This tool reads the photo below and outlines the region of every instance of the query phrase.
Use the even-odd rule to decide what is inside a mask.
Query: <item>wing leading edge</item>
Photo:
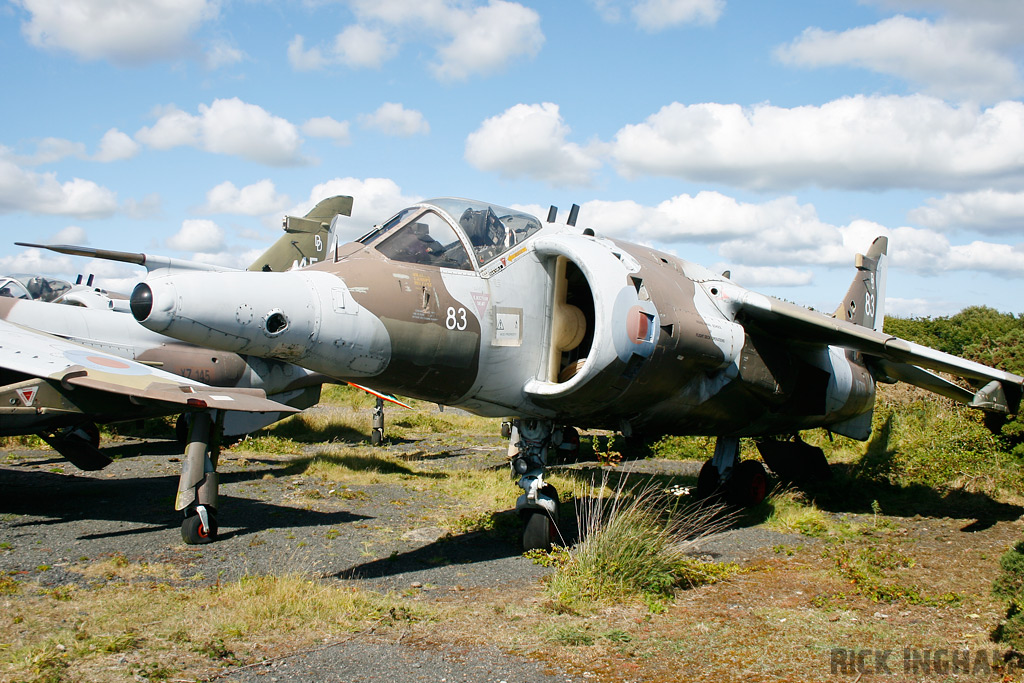
[[[127,397],[134,403],[156,402],[178,404],[186,408],[204,408],[251,412],[298,412],[294,408],[269,400],[262,390],[212,387],[151,367],[5,321],[0,320],[0,368],[48,381],[67,390],[80,387]]]

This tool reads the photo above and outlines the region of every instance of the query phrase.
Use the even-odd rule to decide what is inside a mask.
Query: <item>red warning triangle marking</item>
[[[26,406],[31,406],[33,403],[39,388],[37,385],[32,387],[24,388],[16,390],[18,395]]]

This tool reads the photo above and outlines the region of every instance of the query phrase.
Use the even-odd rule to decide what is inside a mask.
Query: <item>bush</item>
[[[679,508],[677,499],[649,483],[635,493],[627,489],[624,480],[610,497],[604,495],[606,481],[581,498],[578,519],[583,538],[568,552],[568,558],[561,563],[547,588],[563,606],[579,606],[591,603],[636,598],[654,604],[670,598],[677,587],[713,582],[730,573],[728,569],[693,559],[688,552],[699,539],[722,529],[729,521],[719,508],[711,506]]]

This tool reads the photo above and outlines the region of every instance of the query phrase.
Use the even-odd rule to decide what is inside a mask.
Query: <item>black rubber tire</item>
[[[745,460],[738,463],[729,484],[729,500],[735,505],[743,507],[752,507],[763,501],[768,491],[768,480],[766,471],[760,461],[754,460]]]
[[[96,424],[92,422],[87,422],[79,425],[78,428],[85,438],[87,443],[92,447],[97,449],[99,448],[101,439],[99,430]]]
[[[175,424],[175,434],[177,442],[183,447],[187,445],[190,431],[191,419],[187,413],[182,413],[177,417]]]
[[[378,428],[372,428],[370,435],[370,441],[371,445],[380,445],[383,441],[383,431]]]
[[[703,465],[698,476],[696,491],[696,497],[699,499],[708,499],[721,494],[721,488],[719,484],[719,476],[717,468],[713,465],[713,461],[709,458]]]
[[[523,547],[524,551],[536,549],[548,550],[559,536],[554,522],[546,511],[539,509],[523,512],[524,529],[523,536]]]
[[[207,513],[211,528],[207,529],[202,525],[201,517],[197,514],[193,514],[185,518],[182,524],[181,529],[182,538],[185,543],[189,545],[196,545],[210,543],[217,539],[218,527],[215,516],[211,513]]]

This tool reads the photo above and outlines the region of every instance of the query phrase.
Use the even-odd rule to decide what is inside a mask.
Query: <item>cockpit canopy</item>
[[[522,242],[541,228],[541,224],[533,215],[486,203],[454,198],[439,198],[426,201],[404,210],[359,240],[363,244],[373,244],[384,255],[393,260],[473,271],[475,265],[485,264]]]
[[[71,290],[71,284],[64,280],[38,275],[13,275],[0,277],[0,296],[14,298],[32,299],[47,302],[52,302]]]

